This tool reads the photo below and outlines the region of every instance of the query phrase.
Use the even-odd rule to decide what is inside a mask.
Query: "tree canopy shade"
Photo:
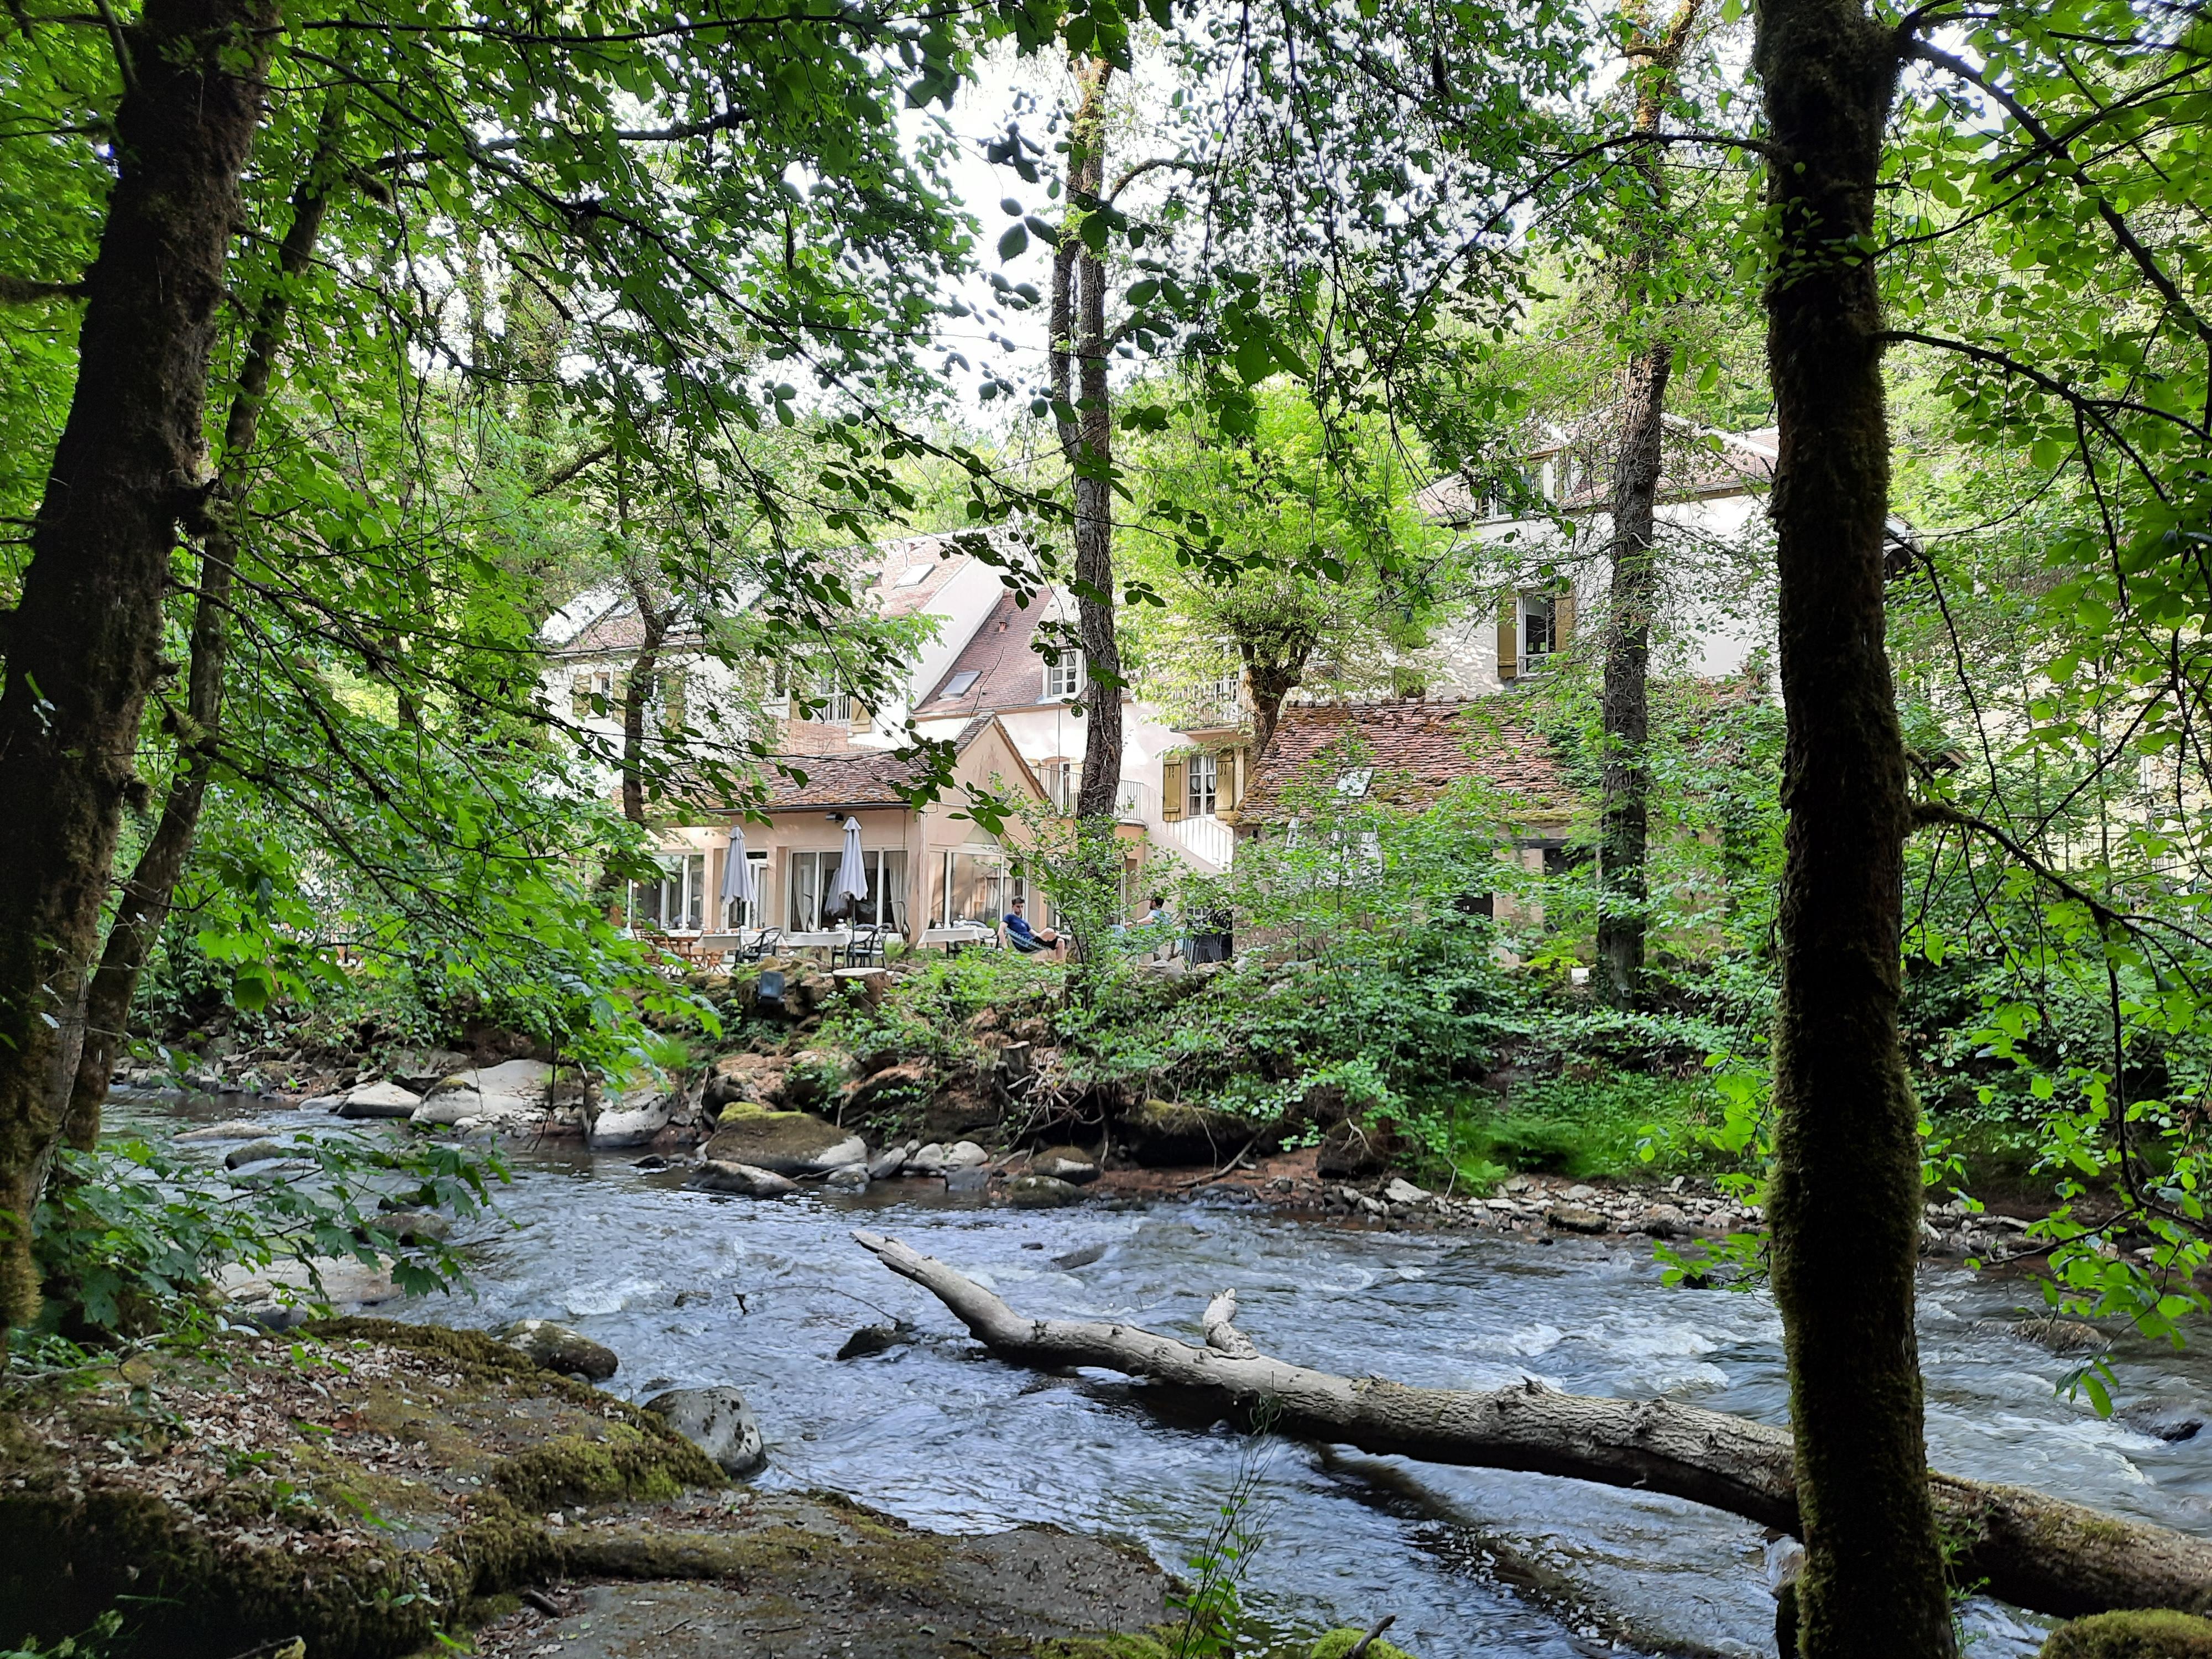
[[[947,99],[977,45],[1006,33],[1034,46],[1065,27],[1125,51],[1120,13],[1033,8],[950,14],[930,5],[623,4],[555,19],[528,7],[270,7],[230,0],[153,0],[138,14],[20,9],[0,68],[12,94],[0,166],[12,230],[0,321],[12,359],[7,512],[25,528],[0,711],[0,790],[21,828],[0,856],[0,1216],[9,1218],[0,1323],[33,1308],[26,1226],[80,1055],[86,986],[150,695],[166,705],[167,595],[197,589],[215,627],[249,623],[270,653],[259,665],[337,749],[341,678],[418,732],[434,694],[478,741],[528,714],[526,680],[483,669],[528,649],[529,606],[441,608],[454,574],[494,583],[521,515],[487,510],[618,458],[688,531],[667,553],[698,573],[738,500],[763,530],[753,558],[715,566],[715,578],[796,632],[851,597],[837,574],[774,552],[797,512],[848,534],[899,489],[878,456],[899,442],[884,401],[915,384],[909,347],[969,240],[939,176],[950,135],[933,116],[908,135],[905,111]],[[748,464],[747,435],[799,420],[797,384],[839,400],[826,466],[772,474]],[[540,447],[510,486],[483,428],[503,423]],[[171,732],[230,760],[202,707],[161,708]]]

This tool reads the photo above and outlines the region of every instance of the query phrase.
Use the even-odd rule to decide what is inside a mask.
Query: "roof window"
[[[1359,768],[1348,770],[1340,776],[1334,787],[1335,792],[1340,797],[1351,799],[1364,799],[1367,793],[1373,774],[1373,768]]]
[[[974,688],[980,677],[980,671],[965,670],[954,674],[946,684],[942,695],[947,697],[958,697],[965,695]]]
[[[935,568],[933,562],[926,562],[910,568],[899,577],[895,586],[900,588],[908,588],[919,586],[929,579]]]

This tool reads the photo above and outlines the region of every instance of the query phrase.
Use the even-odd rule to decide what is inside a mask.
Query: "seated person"
[[[1164,928],[1173,927],[1173,917],[1167,908],[1164,896],[1156,894],[1149,897],[1147,913],[1135,924],[1139,927]]]
[[[1026,953],[1055,950],[1062,941],[1056,931],[1048,928],[1040,933],[1032,929],[1023,913],[1024,899],[1017,896],[1011,902],[1011,908],[1002,918],[1007,941],[1015,950]]]

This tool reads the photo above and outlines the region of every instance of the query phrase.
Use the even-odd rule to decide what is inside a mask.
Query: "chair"
[[[747,963],[757,962],[773,952],[781,945],[782,935],[780,928],[764,927],[754,931],[750,939],[741,929],[738,946],[731,953],[736,960]]]
[[[842,951],[847,967],[885,966],[885,926],[881,923],[853,929]]]

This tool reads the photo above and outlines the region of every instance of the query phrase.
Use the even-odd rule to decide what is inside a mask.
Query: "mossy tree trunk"
[[[29,1320],[40,1298],[29,1246],[32,1211],[81,1056],[85,994],[126,793],[137,787],[132,763],[145,700],[159,675],[163,601],[181,520],[199,526],[208,492],[202,422],[229,242],[242,217],[240,180],[254,138],[273,9],[261,0],[148,0],[139,21],[119,33],[128,66],[115,122],[118,173],[88,285],[76,388],[36,520],[18,605],[9,623],[6,687],[0,694],[0,798],[9,806],[9,832],[0,839],[0,1328]]]
[[[1121,680],[1116,631],[1112,547],[1112,430],[1103,244],[1106,116],[1112,65],[1096,57],[1078,65],[1079,103],[1069,133],[1068,210],[1054,248],[1049,321],[1051,370],[1060,441],[1072,474],[1074,511],[1073,586],[1085,678],[1081,698],[1087,712],[1085,751],[1077,802],[1078,817],[1110,822],[1116,817],[1122,756]]]
[[[1663,269],[1674,235],[1662,161],[1655,146],[1636,150],[1630,171],[1635,189],[1622,286],[1634,336],[1650,331],[1628,362],[1613,483],[1610,545],[1611,579],[1601,708],[1606,735],[1601,787],[1601,901],[1596,943],[1601,995],[1617,1007],[1633,1004],[1645,957],[1648,819],[1648,672],[1650,630],[1659,594],[1655,516],[1662,472],[1663,416],[1674,348],[1662,313],[1668,307]],[[1656,137],[1677,91],[1680,60],[1700,11],[1701,0],[1680,0],[1662,36],[1652,36],[1642,5],[1627,9],[1636,133]]]
[[[178,744],[177,767],[155,830],[127,879],[86,999],[82,1046],[63,1121],[64,1141],[80,1150],[90,1151],[99,1137],[102,1106],[139,977],[169,915],[174,889],[189,857],[216,755],[229,638],[228,615],[240,543],[238,520],[245,507],[245,464],[253,447],[289,317],[293,288],[307,272],[333,187],[346,104],[342,90],[326,101],[316,143],[292,199],[290,224],[279,247],[275,275],[261,298],[226,421],[218,479],[211,495],[192,625],[185,709],[169,718]]]
[[[1771,515],[1778,535],[1780,677],[1789,718],[1783,797],[1789,820],[1778,926],[1781,984],[1775,1045],[1776,1170],[1770,1206],[1774,1291],[1784,1325],[1806,1567],[1799,1589],[1800,1650],[1808,1659],[1931,1659],[1954,1652],[1948,1601],[1927,1474],[1913,1300],[1923,1200],[1916,1107],[1902,1061],[1898,1026],[1902,849],[1911,823],[1907,771],[1886,647],[1882,565],[1889,471],[1878,290],[1869,260],[1878,166],[1899,64],[1895,35],[1852,0],[1761,0],[1754,61],[1764,86],[1775,262],[1765,300],[1780,447]]]

